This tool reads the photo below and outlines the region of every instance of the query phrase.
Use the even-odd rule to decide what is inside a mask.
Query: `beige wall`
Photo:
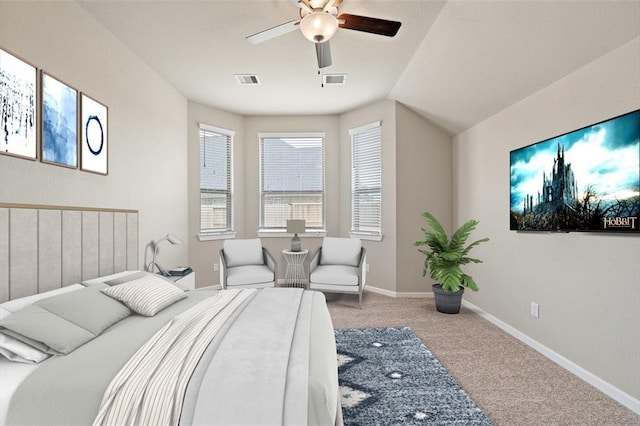
[[[237,238],[258,238],[259,212],[259,133],[294,132],[325,132],[325,172],[327,229],[330,235],[338,235],[340,231],[339,217],[340,207],[339,191],[340,183],[339,156],[339,116],[254,116],[248,117],[230,113],[196,103],[190,102],[188,124],[189,138],[189,233],[194,240],[190,246],[189,260],[196,273],[197,287],[219,285],[219,273],[213,270],[214,263],[218,263],[218,254],[224,240],[198,241],[200,207],[199,202],[199,141],[198,122],[235,131],[233,147],[234,221]],[[281,237],[262,237],[262,242],[272,253],[278,262],[278,277],[284,278],[286,263],[280,251],[290,246],[290,236]],[[321,237],[302,237],[302,246],[312,251],[321,244]]]
[[[635,398],[640,398],[640,242],[638,236],[587,233],[520,233],[509,231],[509,152],[514,149],[624,113],[640,108],[640,39],[636,39],[465,132],[455,138],[455,221],[458,225],[468,218],[480,219],[477,237],[488,236],[492,241],[477,248],[476,255],[486,263],[469,267],[481,289],[478,293],[464,295],[472,303]],[[530,315],[531,301],[539,303],[540,316],[537,320]]]
[[[340,147],[340,158],[342,179],[340,188],[342,204],[340,219],[340,235],[349,236],[351,216],[351,142],[349,130],[377,121],[381,121],[382,155],[382,227],[383,237],[382,241],[362,241],[367,250],[367,260],[370,270],[367,276],[367,285],[394,292],[396,288],[395,272],[396,268],[395,256],[396,236],[396,131],[395,101],[385,100],[355,110],[342,115],[340,127],[341,142]]]
[[[180,246],[162,245],[159,261],[167,267],[188,262],[186,171],[187,157],[187,100],[149,68],[74,2],[1,2],[0,6],[0,45],[106,105],[109,109],[109,175],[104,176],[7,156],[0,154],[0,202],[139,209],[140,267],[143,267],[145,245],[170,233],[177,235],[187,243]]]
[[[334,115],[325,116],[257,116],[247,117],[245,125],[246,174],[236,183],[245,185],[246,198],[244,216],[247,231],[240,237],[251,238],[256,238],[259,225],[259,204],[260,200],[259,177],[259,133],[296,132],[325,132],[325,188],[326,224],[328,235],[337,236],[339,232],[339,219],[340,203],[338,189],[340,184],[339,161],[339,117]],[[290,237],[262,237],[262,242],[272,253],[278,262],[278,272],[279,278],[284,278],[286,264],[281,252],[285,248],[290,247]],[[303,247],[312,251],[321,245],[321,238],[311,237],[301,237]]]
[[[219,272],[214,272],[213,265],[218,262],[218,255],[223,240],[201,241],[197,238],[200,228],[200,153],[199,124],[202,123],[233,131],[235,132],[232,150],[232,167],[234,187],[233,199],[234,217],[234,226],[240,239],[245,233],[245,226],[244,217],[246,195],[244,182],[245,166],[245,141],[244,124],[246,119],[242,116],[189,101],[187,126],[188,134],[188,178],[189,236],[190,240],[189,249],[189,264],[196,273],[196,286],[201,287],[219,284]]]
[[[369,266],[368,285],[391,292],[420,292],[431,291],[421,273],[421,256],[411,244],[420,236],[420,212],[428,209],[442,216],[445,226],[451,222],[451,137],[405,107],[390,100],[385,100],[336,116],[255,116],[243,117],[194,103],[189,103],[189,165],[190,235],[197,235],[199,224],[199,155],[198,122],[237,131],[234,141],[234,192],[237,238],[256,238],[259,220],[259,133],[288,132],[322,132],[326,133],[325,152],[325,180],[328,236],[348,236],[350,228],[350,195],[351,159],[349,130],[379,120],[382,124],[383,206],[382,216],[384,237],[382,241],[362,241],[367,250]],[[213,271],[213,264],[217,262],[222,240],[194,241],[190,244],[190,263],[197,273],[197,287],[220,284],[218,273]],[[280,251],[289,246],[289,237],[262,237],[263,244],[275,255],[279,263],[279,278],[283,278],[286,265]],[[303,237],[303,247],[313,250],[322,244],[321,237]],[[431,188],[426,182],[438,182],[437,187]],[[398,242],[397,234],[402,234],[402,242]]]
[[[452,149],[451,136],[406,107],[398,103],[396,113],[397,119],[396,158],[396,205],[397,241],[395,255],[397,272],[395,281],[397,292],[406,293],[430,292],[433,282],[429,276],[422,277],[422,266],[425,256],[418,252],[413,242],[424,239],[421,229],[427,223],[421,216],[421,212],[428,211],[435,215],[447,230],[451,231],[452,205]]]

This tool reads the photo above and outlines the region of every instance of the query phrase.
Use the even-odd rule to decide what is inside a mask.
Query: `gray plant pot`
[[[436,306],[437,311],[442,313],[451,314],[458,314],[460,310],[462,296],[464,292],[464,288],[462,288],[457,292],[446,292],[442,290],[440,284],[433,284],[432,289],[434,294]]]

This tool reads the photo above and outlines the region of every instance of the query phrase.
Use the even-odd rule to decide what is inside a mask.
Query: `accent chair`
[[[277,279],[277,262],[270,252],[263,246],[260,239],[229,239],[224,241],[223,246],[219,253],[220,277],[220,281],[222,289],[233,288],[255,288],[274,287]]]
[[[366,282],[366,250],[359,239],[351,238],[325,237],[321,247],[316,250],[311,258],[309,265],[309,289],[330,293],[340,293],[357,294],[359,298],[359,308],[362,309],[362,297]]]

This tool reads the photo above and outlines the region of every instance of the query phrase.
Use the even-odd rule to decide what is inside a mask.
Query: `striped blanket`
[[[338,396],[337,365],[333,327],[322,293],[297,289],[269,288],[256,290],[191,291],[186,297],[151,317],[132,315],[112,326],[99,336],[69,354],[47,360],[28,376],[12,395],[6,425],[46,424],[52,426],[175,424],[182,426],[209,425],[262,425],[339,424],[341,420]]]
[[[182,403],[188,382],[201,356],[213,338],[232,314],[255,290],[251,289],[221,291],[214,296],[199,303],[177,316],[145,343],[113,379],[106,391],[98,414],[93,425],[124,425],[128,424],[147,425],[177,425],[180,419]]]

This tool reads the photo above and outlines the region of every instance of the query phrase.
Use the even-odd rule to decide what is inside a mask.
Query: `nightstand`
[[[164,277],[172,281],[180,288],[186,291],[195,290],[195,273],[193,271],[185,275],[179,276],[166,276]]]

